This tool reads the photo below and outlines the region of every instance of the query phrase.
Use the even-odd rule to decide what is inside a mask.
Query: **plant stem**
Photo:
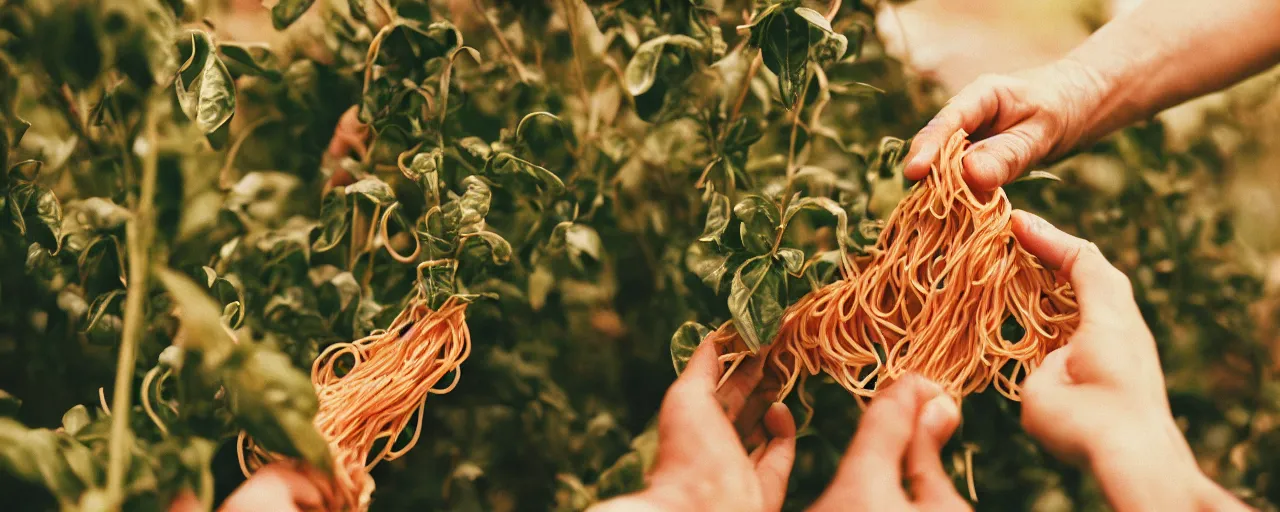
[[[842,0],[831,0],[828,7],[828,11],[825,15],[825,17],[828,21],[832,21],[837,14],[842,4]]]
[[[582,62],[582,50],[579,46],[578,37],[579,36],[577,22],[577,10],[573,0],[562,0],[561,3],[570,37],[571,46],[573,53],[573,61],[579,81],[579,93],[584,109],[591,108],[590,96],[586,88],[587,84],[587,77],[584,66]]]
[[[518,56],[494,20],[488,14],[481,0],[473,0],[472,4],[479,15],[483,18],[504,51],[515,70],[518,78],[522,82],[528,82],[529,78],[527,72],[521,63]]]
[[[748,95],[751,83],[754,77],[762,63],[762,51],[757,50],[755,56],[750,64],[746,73],[743,77],[741,86],[737,97],[726,124],[726,131],[737,119]]]
[[[132,434],[129,425],[129,417],[131,410],[132,387],[137,348],[145,320],[145,304],[148,294],[149,259],[154,225],[154,199],[158,168],[158,154],[156,130],[156,116],[152,114],[145,117],[143,135],[146,142],[146,152],[142,157],[141,182],[133,219],[127,225],[128,267],[129,275],[122,338],[119,350],[113,394],[107,482],[107,500],[111,507],[118,508],[123,502],[124,480],[129,460],[129,450]]]

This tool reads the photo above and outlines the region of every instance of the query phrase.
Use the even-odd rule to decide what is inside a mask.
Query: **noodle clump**
[[[1020,381],[1052,351],[1065,345],[1080,321],[1073,290],[1017,243],[1011,229],[1012,207],[1003,189],[977,194],[964,183],[962,160],[968,148],[963,130],[950,137],[931,173],[914,187],[892,213],[869,256],[841,266],[842,279],[808,294],[784,312],[777,338],[757,356],[766,357],[781,383],[778,400],[789,394],[799,380],[823,371],[861,401],[874,396],[876,389],[912,371],[934,381],[956,398],[986,389],[989,384],[1011,400],[1019,400]],[[711,334],[714,342],[731,347],[720,359],[735,366],[749,356],[730,321]],[[1026,332],[1020,339],[1008,339],[1003,331],[1011,319]]]
[[[432,310],[423,297],[417,297],[386,329],[349,343],[337,343],[326,348],[314,361],[311,376],[319,403],[315,425],[328,442],[335,464],[328,510],[367,510],[375,485],[369,473],[380,461],[398,459],[415,445],[421,431],[426,400],[430,394],[444,394],[452,390],[461,378],[460,366],[469,356],[471,348],[470,332],[465,322],[466,303],[449,298],[439,309]],[[241,434],[241,465],[246,474],[278,457],[255,446]],[[400,447],[395,443],[412,422],[412,436]],[[436,386],[451,373],[455,374],[446,387]]]

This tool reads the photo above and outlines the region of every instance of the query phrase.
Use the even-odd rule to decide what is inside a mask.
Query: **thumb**
[[[1012,231],[1020,245],[1039,259],[1044,266],[1056,270],[1067,277],[1077,297],[1083,322],[1097,322],[1101,319],[1121,314],[1140,318],[1133,296],[1132,286],[1127,277],[1107,261],[1096,245],[1061,231],[1043,219],[1027,212],[1019,210],[1013,213]]]
[[[972,145],[963,160],[966,182],[972,187],[979,190],[992,190],[1012,181],[1020,175],[1031,165],[1043,158],[1047,151],[1043,149],[1045,138],[1045,129],[1037,124],[1016,126],[1006,131],[980,141]]]

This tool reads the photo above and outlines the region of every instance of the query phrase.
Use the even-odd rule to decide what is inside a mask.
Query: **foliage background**
[[[404,80],[375,81],[377,111],[373,152],[330,145],[342,114],[362,101],[362,64],[379,20],[355,21],[346,2],[322,1],[281,33],[255,2],[188,2],[179,24],[208,33],[217,43],[269,41],[273,56],[219,48],[235,79],[234,117],[211,130],[184,117],[169,81],[151,101],[146,87],[111,87],[135,54],[176,67],[192,52],[135,12],[109,3],[106,12],[129,12],[125,26],[153,30],[171,53],[140,49],[145,36],[116,26],[93,1],[0,2],[0,45],[5,57],[6,138],[13,140],[17,118],[32,125],[4,162],[19,169],[5,178],[7,207],[22,183],[35,183],[58,199],[60,217],[21,207],[0,226],[0,388],[12,396],[2,412],[30,427],[63,428],[56,449],[33,458],[12,424],[0,436],[1,492],[32,511],[79,503],[103,485],[105,417],[96,405],[100,386],[110,392],[124,312],[122,257],[104,240],[125,238],[123,224],[136,192],[134,157],[123,143],[146,134],[133,112],[162,112],[155,258],[203,283],[207,265],[218,278],[210,293],[228,311],[239,337],[286,355],[304,369],[321,345],[362,335],[394,315],[414,279],[413,266],[391,260],[382,244],[412,253],[412,238],[393,225],[391,238],[366,245],[370,212],[397,203],[407,226],[431,204],[422,174],[404,174],[394,165],[399,152],[443,137],[440,203],[470,209],[463,177],[475,173],[492,179],[485,222],[425,228],[451,249],[461,228],[492,232],[509,244],[510,260],[499,266],[501,246],[463,245],[460,272],[466,291],[496,293],[468,310],[475,350],[454,393],[430,398],[421,442],[406,458],[378,467],[374,509],[571,510],[637,485],[652,437],[644,435],[673,372],[668,340],[686,320],[714,326],[732,316],[729,278],[714,289],[700,279],[705,259],[687,256],[721,201],[694,184],[709,167],[715,189],[739,202],[749,190],[777,199],[790,181],[806,197],[831,197],[849,219],[855,246],[903,193],[884,137],[908,138],[936,109],[955,77],[942,72],[943,89],[900,64],[918,44],[887,51],[879,35],[905,33],[922,11],[844,1],[832,25],[855,49],[859,30],[867,32],[861,50],[821,64],[837,92],[804,96],[796,156],[789,166],[793,123],[769,65],[757,72],[739,113],[760,140],[727,129],[752,53],[734,29],[772,1],[483,2],[501,40],[471,1],[393,2],[400,17],[420,21],[427,37],[392,42],[378,72],[413,82],[426,93],[405,93]],[[1278,504],[1276,411],[1274,239],[1280,214],[1266,205],[1277,106],[1274,73],[1125,131],[1050,169],[1062,182],[1031,181],[1007,187],[1014,201],[1093,241],[1134,280],[1141,308],[1160,342],[1175,411],[1207,473],[1265,510]],[[964,426],[945,452],[961,490],[971,472],[980,509],[1101,509],[1100,496],[1088,478],[1047,458],[1017,427],[1017,405],[990,393],[966,402]],[[224,403],[199,395],[183,402],[166,435],[136,411],[137,457],[179,453],[181,474],[133,471],[133,508],[146,509],[207,468],[221,497],[241,481],[234,454],[234,427],[254,428],[246,419],[227,420]],[[818,407],[792,476],[788,509],[800,509],[822,491],[857,423],[858,407],[840,388],[811,378],[807,388]],[[156,284],[150,291],[136,385],[176,336],[170,297]],[[640,44],[662,34],[689,34],[703,49],[668,44],[652,90],[632,99],[624,75]],[[831,216],[800,214],[783,244],[811,257],[836,247]],[[441,102],[442,52],[457,43],[427,26],[447,19],[482,57],[478,65],[460,56]],[[752,248],[732,233],[773,233],[736,209],[721,249],[740,265]],[[810,284],[770,267],[786,288],[773,301],[791,302]],[[39,459],[68,474],[55,485],[28,470]],[[328,200],[357,177],[389,184]],[[126,103],[95,124],[105,89]],[[188,453],[199,439],[217,447],[209,462]],[[91,448],[84,466],[46,462],[74,460],[75,445]],[[491,161],[500,152],[549,171],[554,179],[516,160]],[[734,188],[718,173],[731,166],[739,172]],[[70,25],[99,28],[94,31],[37,30]],[[28,157],[45,162],[37,175],[22,161]],[[825,14],[826,1],[802,4]]]

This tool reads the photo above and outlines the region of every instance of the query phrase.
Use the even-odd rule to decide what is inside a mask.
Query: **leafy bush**
[[[11,0],[0,5],[0,163],[4,164],[0,243],[0,388],[0,458],[6,495],[22,497],[24,508],[94,509],[121,496],[129,509],[159,509],[183,487],[213,501],[240,484],[235,440],[241,429],[271,449],[321,462],[323,445],[309,421],[316,405],[304,374],[321,348],[386,326],[420,287],[437,303],[454,294],[467,297],[474,350],[453,393],[429,399],[421,441],[408,457],[377,467],[374,509],[581,509],[593,501],[639,487],[655,439],[649,423],[682,358],[707,329],[732,318],[751,343],[769,343],[783,308],[834,277],[834,255],[868,245],[907,187],[898,168],[904,142],[937,108],[937,95],[886,54],[875,32],[873,3],[742,0],[484,2],[409,0],[282,0],[269,12],[285,43],[274,48],[219,39],[206,18],[217,7],[201,1]],[[1236,255],[1229,212],[1211,176],[1233,157],[1208,136],[1183,152],[1166,150],[1159,123],[1127,131],[1059,167],[1065,183],[1023,182],[1008,186],[1016,206],[1032,208],[1095,241],[1133,277],[1141,306],[1162,344],[1174,405],[1209,474],[1266,504],[1280,499],[1274,482],[1276,389],[1247,309],[1262,293],[1259,279]],[[1018,428],[1017,404],[984,393],[965,403],[966,424],[945,451],[960,486],[970,477],[983,507],[1096,507],[1101,498],[1082,475],[1047,458]],[[856,424],[859,409],[844,391],[815,377],[804,390],[818,407],[800,443],[787,508],[800,508],[824,488]]]

